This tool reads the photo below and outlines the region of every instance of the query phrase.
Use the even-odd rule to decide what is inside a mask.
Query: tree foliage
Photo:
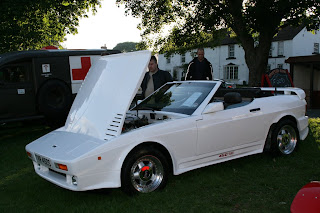
[[[144,40],[150,46],[159,50],[166,51],[175,51],[178,49],[191,49],[197,46],[209,45],[210,46],[215,45],[216,39],[219,35],[219,29],[226,28],[236,35],[245,52],[245,59],[249,69],[249,80],[251,84],[257,85],[262,74],[266,69],[269,51],[273,37],[278,33],[280,29],[288,25],[295,26],[303,24],[309,29],[319,29],[319,24],[320,4],[319,0],[212,0],[148,0],[144,1],[138,0],[117,0],[117,3],[125,5],[127,14],[131,14],[132,16],[142,18],[142,21],[139,26],[143,31]],[[171,25],[172,29],[169,36],[152,38],[148,37],[152,34],[161,32],[165,25]]]
[[[41,0],[37,1],[31,0],[0,0],[0,53],[18,50],[39,49],[44,46],[51,45],[57,45],[62,42],[66,34],[73,34],[77,33],[77,25],[78,27],[80,17],[88,17],[84,14],[91,8],[96,12],[96,6],[100,6],[100,0]]]
[[[135,42],[122,42],[124,43],[119,43],[112,49],[116,50],[120,50],[122,52],[129,52],[138,50],[136,48],[136,46],[139,44]]]

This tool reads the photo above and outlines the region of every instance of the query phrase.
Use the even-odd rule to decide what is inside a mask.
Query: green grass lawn
[[[311,130],[307,139],[299,144],[298,150],[289,156],[275,157],[268,153],[259,154],[199,169],[176,176],[170,176],[167,187],[163,191],[130,197],[125,194],[119,189],[98,190],[85,192],[74,192],[56,186],[38,176],[33,170],[32,164],[25,153],[25,145],[51,130],[41,124],[31,124],[27,126],[15,125],[0,128],[0,212],[116,212],[182,212],[186,213],[191,212],[244,212],[261,213],[290,212],[290,206],[293,199],[300,188],[312,180],[320,180],[320,119],[308,119]]]

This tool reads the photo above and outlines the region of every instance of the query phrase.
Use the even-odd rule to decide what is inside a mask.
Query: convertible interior
[[[224,108],[226,109],[230,109],[239,107],[244,106],[250,103],[256,98],[267,97],[272,96],[275,94],[273,92],[269,91],[264,91],[260,89],[262,88],[219,88],[214,96],[210,102],[223,102],[224,104]]]

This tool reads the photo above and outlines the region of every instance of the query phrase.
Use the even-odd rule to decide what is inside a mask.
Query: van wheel
[[[299,140],[299,133],[297,129],[296,125],[293,121],[289,120],[284,120],[279,122],[275,128],[272,133],[272,139],[271,137],[272,142],[273,150],[280,154],[287,155],[291,154],[296,148],[297,145]]]
[[[47,119],[62,120],[66,121],[65,120],[68,113],[69,112],[72,101],[72,96],[70,88],[63,82],[59,80],[50,80],[44,84],[39,90],[37,98],[38,108],[41,113],[44,114]]]

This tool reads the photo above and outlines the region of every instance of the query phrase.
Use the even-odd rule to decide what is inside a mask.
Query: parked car
[[[225,88],[220,81],[184,81],[167,83],[129,111],[128,109],[141,83],[151,55],[149,51],[111,55],[101,58],[93,65],[77,95],[64,126],[34,141],[26,146],[26,151],[33,164],[36,173],[43,178],[61,187],[76,191],[120,187],[128,193],[148,193],[163,188],[166,184],[169,172],[177,175],[198,168],[262,152],[266,150],[274,150],[283,155],[291,154],[300,140],[304,140],[308,133],[308,118],[305,114],[306,101],[304,91],[297,88]]]

